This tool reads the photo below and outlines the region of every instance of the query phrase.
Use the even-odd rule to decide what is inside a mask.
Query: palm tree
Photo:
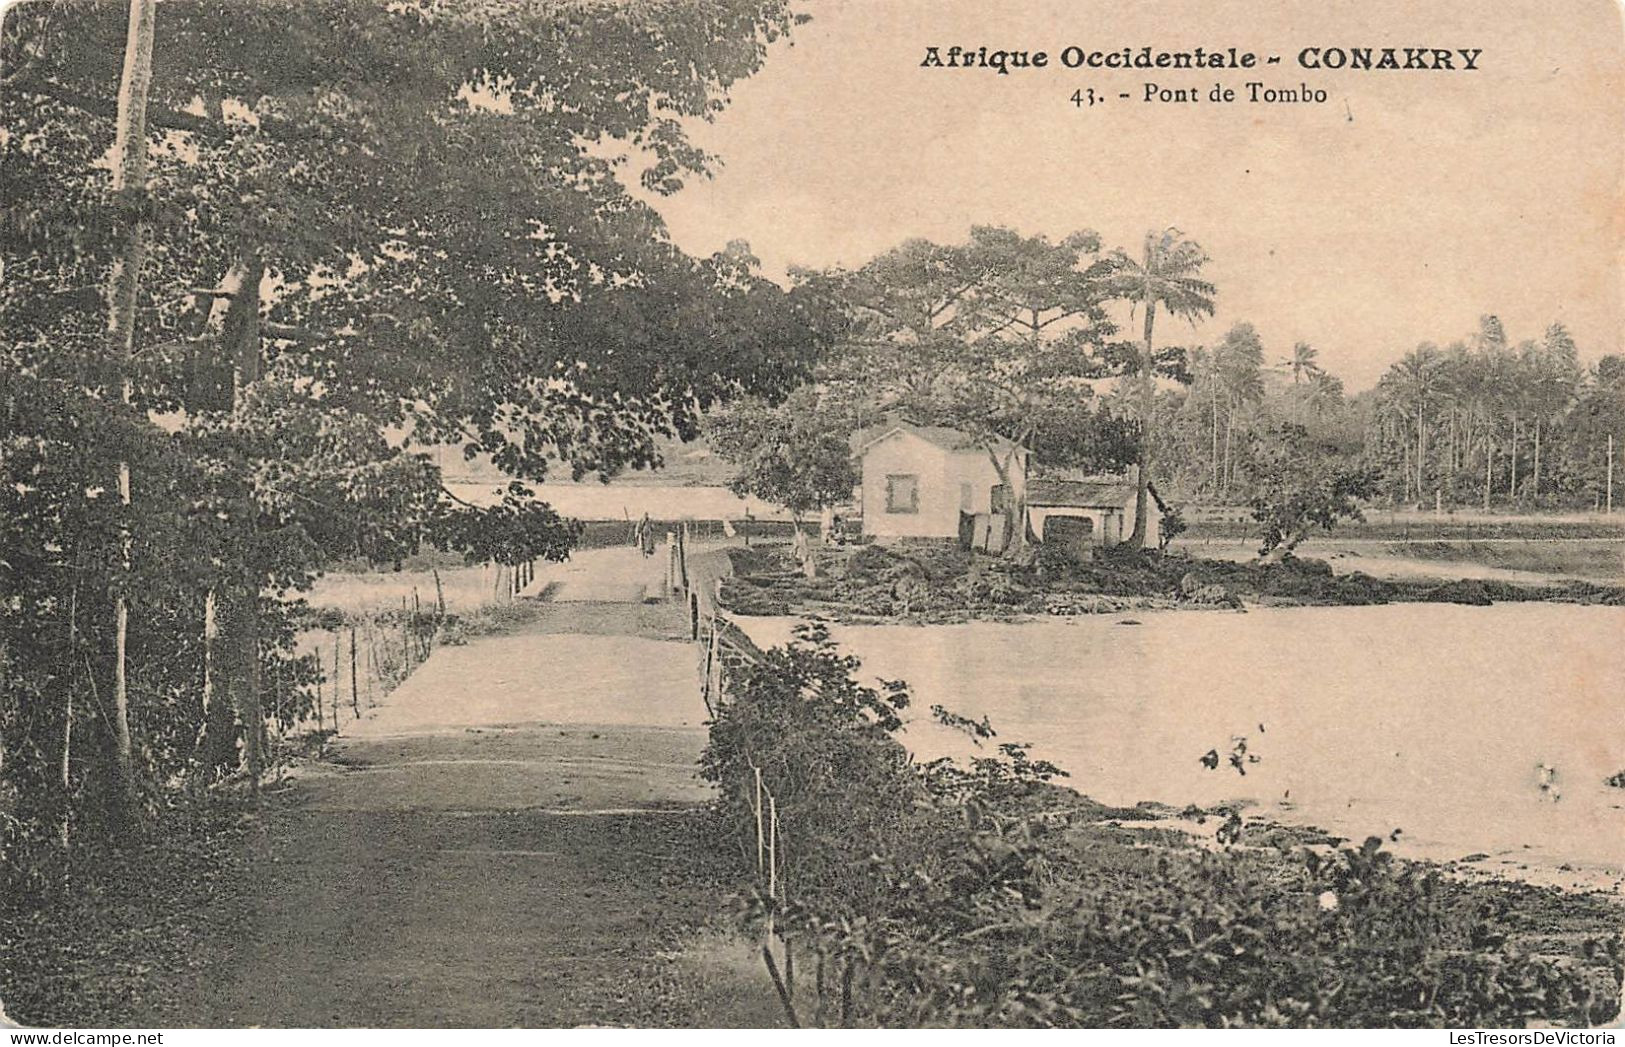
[[[1542,434],[1545,424],[1560,418],[1567,410],[1577,395],[1581,374],[1574,340],[1562,323],[1554,323],[1547,330],[1542,343],[1533,351],[1529,369],[1532,378],[1529,389],[1534,425],[1534,458],[1531,482],[1534,496],[1539,497],[1542,459]]]
[[[1216,350],[1211,351],[1203,347],[1196,347],[1190,351],[1188,358],[1189,367],[1196,381],[1191,394],[1193,404],[1197,397],[1204,397],[1207,403],[1211,436],[1211,450],[1212,492],[1216,498],[1220,485],[1219,431],[1220,399],[1222,386],[1220,352]]]
[[[1224,465],[1221,488],[1227,494],[1233,479],[1231,451],[1237,415],[1243,406],[1261,401],[1264,395],[1264,347],[1253,324],[1242,322],[1234,325],[1226,334],[1218,349],[1219,357],[1220,380],[1228,401],[1224,448]]]
[[[1415,438],[1414,480],[1418,499],[1422,497],[1427,444],[1426,435],[1432,412],[1442,397],[1443,357],[1435,346],[1424,343],[1394,364],[1379,383],[1379,387],[1393,402],[1395,410],[1413,426]]]
[[[1341,380],[1326,371],[1317,369],[1311,378],[1306,395],[1306,402],[1315,411],[1324,411],[1341,401],[1344,394],[1344,388]]]
[[[1154,322],[1159,304],[1170,315],[1190,320],[1213,315],[1215,287],[1198,276],[1209,258],[1196,243],[1185,238],[1179,230],[1170,228],[1146,234],[1142,259],[1136,261],[1120,249],[1113,256],[1112,294],[1144,309],[1143,340],[1139,363],[1139,415],[1142,429],[1138,453],[1135,525],[1127,543],[1135,550],[1143,549],[1145,542],[1151,454],[1151,424],[1155,385]]]
[[[1300,341],[1295,344],[1289,366],[1294,386],[1306,378],[1310,378],[1323,372],[1317,363],[1318,351],[1308,343]]]

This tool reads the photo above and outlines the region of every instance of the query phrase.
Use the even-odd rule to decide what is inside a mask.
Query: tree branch
[[[265,337],[280,341],[289,341],[309,344],[325,341],[333,337],[331,333],[261,320],[259,324],[260,331]]]
[[[152,107],[147,112],[148,123],[153,126],[188,132],[216,140],[227,140],[238,132],[225,123],[182,111]],[[87,114],[112,119],[117,115],[116,101],[93,97],[51,81],[47,80],[28,84],[26,90]],[[320,140],[330,138],[328,134],[314,129],[300,127],[277,119],[260,116],[257,125],[243,125],[245,130],[257,131],[261,135],[283,141]]]

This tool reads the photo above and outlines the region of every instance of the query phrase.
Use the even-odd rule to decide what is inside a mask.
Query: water
[[[583,483],[551,483],[530,485],[538,499],[551,505],[564,516],[587,520],[637,520],[646,512],[655,520],[676,520],[685,518],[741,520],[747,518],[778,521],[790,519],[787,510],[754,497],[742,498],[725,487],[616,484]],[[500,502],[505,483],[450,482],[446,485],[460,498],[477,505],[492,505]]]
[[[1400,853],[1447,859],[1488,852],[1491,865],[1581,868],[1596,883],[1613,884],[1625,862],[1625,791],[1602,784],[1625,763],[1625,609],[1515,603],[1484,608],[1426,605],[1256,610],[1246,614],[1190,612],[1136,613],[1142,625],[1121,625],[1124,615],[1006,624],[835,627],[834,638],[864,661],[864,674],[910,682],[917,706],[904,740],[921,759],[969,751],[961,737],[929,721],[931,703],[992,721],[1002,740],[1034,742],[1033,753],[1070,771],[1068,784],[1103,802],[1124,806],[1148,799],[1178,806],[1250,800],[1259,814],[1323,828],[1355,840],[1400,830]],[[740,619],[759,643],[783,642],[792,620]],[[1240,775],[1225,760],[1237,737],[1260,759]],[[1220,752],[1220,768],[1209,771],[1199,760],[1212,749]]]

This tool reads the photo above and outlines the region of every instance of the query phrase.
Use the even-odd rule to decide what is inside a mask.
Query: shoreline
[[[1329,561],[1292,556],[1272,565],[1177,553],[1148,552],[1138,559],[1106,556],[1083,563],[1046,563],[1038,552],[1027,562],[991,559],[941,545],[820,547],[817,576],[808,577],[797,567],[786,544],[768,543],[729,551],[734,573],[723,582],[722,609],[741,615],[798,615],[845,624],[955,624],[973,621],[1022,622],[1064,617],[1172,610],[1244,610],[1268,607],[1313,607],[1427,603],[1475,605],[1530,602],[1625,606],[1625,585],[1546,575],[1526,578],[1403,573],[1386,577],[1357,570],[1339,572]]]
[[[1395,833],[1390,847],[1401,857],[1440,866],[1468,879],[1489,878],[1625,897],[1625,856],[1596,842],[1606,838],[1625,799],[1625,789],[1608,789],[1591,761],[1574,762],[1564,743],[1508,749],[1485,768],[1491,776],[1473,794],[1497,798],[1463,807],[1449,792],[1441,803],[1418,798],[1434,795],[1417,781],[1464,773],[1452,753],[1479,752],[1476,742],[1450,746],[1437,770],[1414,733],[1428,719],[1403,721],[1388,748],[1405,750],[1406,760],[1388,762],[1389,750],[1378,743],[1337,760],[1339,785],[1307,790],[1303,763],[1339,734],[1346,693],[1314,719],[1305,720],[1265,693],[1242,701],[1215,698],[1213,724],[1169,733],[1163,718],[1149,720],[1140,732],[1156,743],[1141,742],[1132,751],[1150,767],[1167,768],[1169,788],[1145,790],[1146,774],[1106,772],[1097,763],[1114,757],[1090,741],[1126,715],[1120,702],[1107,702],[1099,712],[1083,716],[1066,712],[1067,669],[1051,664],[1032,681],[1042,698],[1008,696],[979,669],[964,693],[945,683],[960,652],[981,648],[1027,659],[1070,648],[1099,653],[1101,643],[1162,651],[1171,636],[1188,636],[1188,625],[1156,609],[1119,617],[1039,615],[933,623],[884,619],[862,622],[831,622],[833,642],[863,662],[865,678],[908,680],[920,708],[938,702],[972,719],[987,715],[1006,737],[1043,743],[1035,753],[1080,776],[1079,786],[1056,782],[1088,803],[1134,814],[1141,824],[1188,830],[1176,817],[1184,810],[1237,810],[1246,823],[1294,835],[1337,835],[1356,843],[1368,832]],[[1277,634],[1324,638],[1326,633],[1367,637],[1388,612],[1375,607],[1348,610],[1303,635],[1305,607],[1271,607],[1284,616],[1278,622],[1214,621],[1196,630],[1198,650],[1220,637],[1257,636],[1256,645]],[[1274,774],[1227,784],[1200,774],[1173,773],[1231,730],[1251,735],[1249,716],[1268,722],[1269,733],[1250,739]],[[901,739],[921,761],[942,755],[965,757],[952,737],[935,737],[931,719],[920,712],[904,722],[915,740]],[[1520,768],[1535,767],[1537,758],[1563,766],[1565,802],[1548,807],[1530,769],[1526,803]],[[737,616],[733,621],[760,647],[785,644],[796,619]],[[1375,793],[1348,778],[1354,766],[1382,769],[1383,783]],[[1476,617],[1471,610],[1418,607],[1419,622],[1436,621],[1439,614]],[[914,639],[913,627],[935,623],[943,632]],[[1003,655],[970,655],[969,666],[985,666]],[[977,631],[1050,624],[1050,631]],[[1481,824],[1475,818],[1500,818],[1486,811],[1506,808],[1506,818]],[[1118,627],[1145,625],[1114,641]],[[948,669],[933,670],[933,658],[948,658]],[[1584,826],[1594,823],[1598,836],[1587,839]],[[1195,832],[1211,839],[1215,823]],[[1053,735],[1034,725],[1054,723]],[[1524,611],[1508,607],[1500,613],[1518,616]],[[1072,628],[1090,627],[1071,640]],[[872,642],[859,638],[874,629]]]

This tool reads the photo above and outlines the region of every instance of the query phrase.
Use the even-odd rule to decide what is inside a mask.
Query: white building
[[[1031,480],[1026,497],[1029,527],[1032,534],[1042,541],[1075,539],[1099,546],[1113,546],[1129,537],[1135,526],[1137,485],[1132,473],[1128,476],[1094,477],[1078,480]],[[1159,541],[1161,515],[1166,509],[1152,484],[1148,493],[1145,547],[1156,548]]]
[[[880,542],[906,538],[955,539],[984,548],[987,538],[976,530],[991,527],[992,491],[1001,481],[987,445],[956,429],[896,423],[861,437],[856,448],[861,467],[860,504],[863,534]],[[1006,440],[999,440],[992,451],[1024,477],[1030,452]]]

